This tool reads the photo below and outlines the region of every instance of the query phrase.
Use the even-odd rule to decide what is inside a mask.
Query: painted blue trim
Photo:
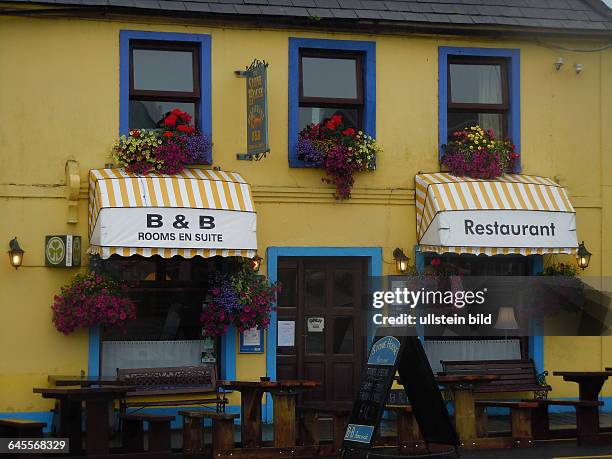
[[[544,361],[544,346],[543,325],[542,321],[538,321],[532,324],[533,329],[532,334],[529,338],[529,354],[533,360],[537,372],[540,373],[545,370]],[[531,270],[530,275],[537,275],[543,272],[543,255],[534,255],[530,256],[531,260]]]
[[[88,375],[93,377],[99,376],[100,370],[100,347],[101,343],[100,334],[100,326],[94,326],[89,329],[89,336],[88,359]]]
[[[122,135],[127,135],[129,130],[129,48],[130,40],[149,40],[183,42],[195,42],[200,44],[200,91],[199,130],[210,139],[212,139],[212,96],[211,73],[211,36],[206,34],[194,34],[121,30],[120,35],[120,99],[119,130]],[[212,153],[209,161],[212,163]]]
[[[449,47],[441,46],[439,50],[438,72],[439,90],[439,120],[438,124],[439,134],[439,154],[441,159],[443,153],[441,146],[447,142],[447,94],[448,82],[447,65],[449,56],[476,56],[508,58],[509,90],[509,106],[508,129],[509,137],[515,145],[517,152],[521,152],[520,105],[520,50],[503,48],[483,48]],[[515,172],[520,172],[521,165],[519,160]]]
[[[369,259],[368,264],[368,276],[373,277],[378,277],[382,276],[382,249],[379,247],[268,247],[267,252],[267,263],[268,277],[271,282],[278,282],[278,258],[287,256],[298,257],[365,257]],[[266,375],[272,379],[276,379],[276,354],[277,332],[277,312],[273,311],[266,344],[266,366],[267,370]],[[264,418],[265,422],[272,422],[273,414],[272,403],[271,398],[268,393],[264,410]]]
[[[296,148],[299,129],[299,52],[302,48],[365,52],[363,73],[364,77],[364,108],[363,131],[376,138],[376,43],[372,41],[337,40],[298,38],[289,38],[289,56],[288,111],[288,158],[290,167],[309,167],[305,162],[297,159]]]
[[[221,337],[221,379],[230,380],[236,380],[236,329],[234,325],[231,325],[226,333]]]

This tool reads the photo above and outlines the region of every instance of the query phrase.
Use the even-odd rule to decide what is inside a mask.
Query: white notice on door
[[[311,317],[307,318],[307,330],[309,333],[318,332],[323,332],[324,330],[324,317]]]
[[[291,347],[295,346],[295,321],[278,321],[278,337],[277,342],[279,347]]]

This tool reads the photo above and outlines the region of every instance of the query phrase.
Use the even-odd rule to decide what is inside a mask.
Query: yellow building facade
[[[550,177],[565,187],[575,208],[578,234],[594,255],[583,275],[612,277],[612,49],[583,53],[568,50],[597,48],[606,41],[602,38],[560,36],[544,38],[533,35],[459,36],[448,33],[379,34],[336,32],[315,27],[309,30],[239,24],[199,23],[194,19],[168,19],[152,16],[81,17],[5,16],[0,17],[0,159],[0,234],[6,242],[16,236],[25,252],[23,266],[15,270],[6,259],[0,266],[2,324],[0,336],[0,413],[44,417],[52,405],[31,391],[33,387],[46,387],[48,374],[74,374],[91,371],[92,353],[99,349],[86,329],[65,337],[52,326],[50,306],[58,289],[86,267],[61,269],[45,267],[44,237],[51,234],[74,234],[83,237],[85,266],[88,229],[88,172],[111,162],[109,154],[120,127],[120,33],[125,30],[209,35],[211,46],[211,62],[213,166],[240,173],[251,186],[257,213],[257,250],[264,258],[261,272],[271,275],[275,248],[299,248],[305,253],[322,254],[321,248],[335,248],[342,255],[342,248],[368,249],[380,254],[372,271],[384,275],[395,273],[392,251],[401,246],[412,259],[417,242],[414,176],[420,172],[439,172],[439,53],[440,47],[512,49],[520,54],[520,145],[522,173]],[[289,44],[292,38],[371,42],[375,47],[375,92],[376,138],[383,147],[374,172],[358,174],[351,200],[335,201],[332,187],[321,182],[323,171],[288,166]],[[269,155],[261,161],[238,161],[235,155],[245,149],[245,81],[234,74],[256,58],[268,61]],[[612,366],[612,337],[544,337],[540,344],[543,369],[599,370]],[[242,354],[236,351],[234,377],[241,380],[276,374],[268,354]],[[577,397],[576,387],[549,376],[553,397]],[[607,405],[612,401],[612,385],[602,391]],[[553,63],[561,56],[565,63],[558,72]],[[582,64],[582,72],[576,73],[574,64]],[[575,263],[570,255],[558,259]]]

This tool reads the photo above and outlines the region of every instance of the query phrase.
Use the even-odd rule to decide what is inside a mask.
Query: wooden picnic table
[[[225,389],[238,391],[241,395],[241,440],[243,448],[261,447],[261,398],[266,391],[272,395],[274,422],[274,447],[287,447],[296,446],[296,401],[297,395],[305,391],[312,390],[319,386],[320,382],[299,380],[286,380],[282,381],[220,381],[219,385]]]
[[[34,388],[32,392],[41,394],[43,398],[51,398],[59,401],[60,417],[60,437],[69,438],[71,454],[82,454],[82,405],[85,404],[86,424],[85,428],[86,448],[87,455],[103,455],[109,453],[110,445],[110,435],[108,418],[109,412],[115,400],[125,397],[130,387],[126,386],[104,386],[100,387],[72,387],[50,388]]]
[[[608,443],[612,443],[612,435],[608,434],[601,434],[599,426],[599,406],[576,406],[576,418],[578,442],[582,445],[586,445]],[[608,378],[612,376],[612,371],[554,371],[553,376],[562,376],[565,381],[578,383],[579,395],[579,400],[597,402],[603,385]]]
[[[460,439],[464,445],[469,445],[475,441],[477,437],[476,410],[474,392],[475,387],[479,384],[490,382],[499,379],[499,375],[476,374],[462,375],[439,373],[435,380],[440,384],[446,386],[451,390],[454,402],[454,408],[455,428]]]

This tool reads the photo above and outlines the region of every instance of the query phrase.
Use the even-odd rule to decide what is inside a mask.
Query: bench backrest
[[[216,373],[216,366],[211,364],[204,364],[199,366],[179,367],[153,368],[117,369],[117,379],[127,385],[142,387],[169,387],[192,386],[202,386],[215,388],[217,380]]]
[[[542,386],[538,380],[534,363],[532,359],[517,360],[497,360],[463,361],[441,361],[443,370],[446,374],[453,375],[486,374],[497,375],[499,379],[478,385],[475,390],[477,392],[516,392],[536,390],[547,390],[546,386]]]

